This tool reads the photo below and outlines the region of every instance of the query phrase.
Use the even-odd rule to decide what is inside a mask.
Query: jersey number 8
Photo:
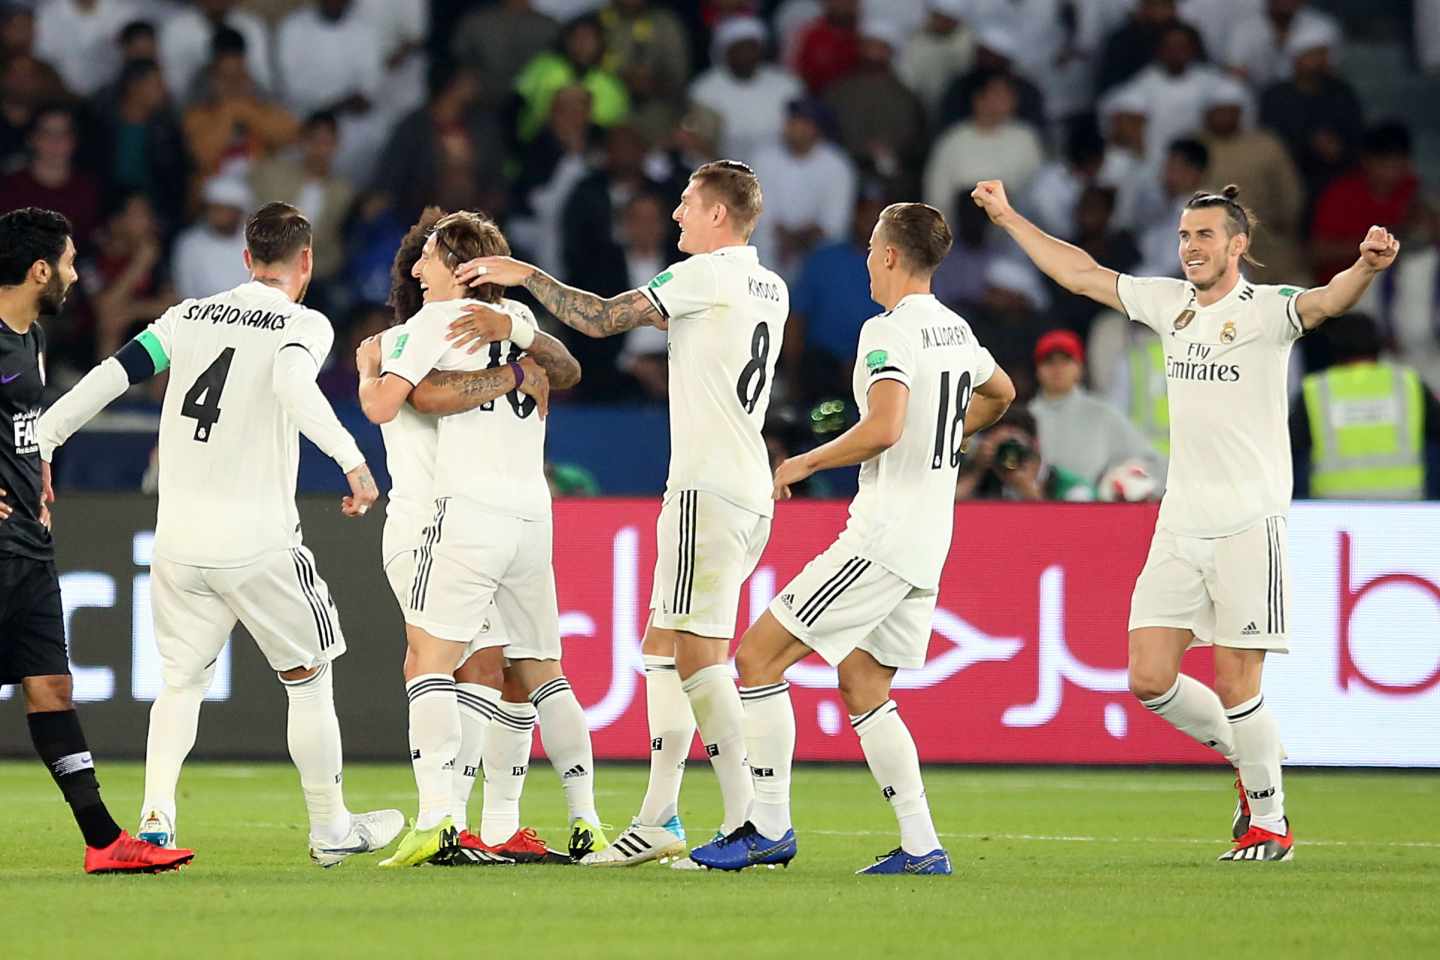
[[[770,348],[770,334],[768,326],[764,323],[759,323],[755,328],[752,336],[750,361],[742,368],[736,387],[737,396],[747,414],[753,414],[766,386],[768,356]]]
[[[941,376],[940,399],[931,469],[940,469],[946,465],[948,451],[948,463],[951,468],[958,468],[961,457],[960,447],[963,441],[963,423],[972,396],[971,375],[968,371],[963,372],[958,379],[955,392],[955,408],[952,416],[949,409],[951,373],[945,370]],[[949,441],[947,446],[947,428]]]

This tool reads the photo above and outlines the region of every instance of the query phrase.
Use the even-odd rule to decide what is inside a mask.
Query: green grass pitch
[[[151,877],[85,877],[78,837],[54,787],[38,762],[0,763],[0,791],[9,828],[0,843],[0,910],[7,958],[240,957],[809,957],[954,956],[1337,957],[1434,955],[1440,934],[1440,777],[1435,774],[1291,771],[1285,784],[1299,839],[1295,863],[1217,865],[1229,828],[1230,782],[1223,771],[927,769],[929,799],[957,872],[951,878],[858,878],[852,871],[894,846],[894,821],[864,767],[800,768],[794,792],[801,856],[791,868],[732,875],[681,873],[653,865],[614,872],[555,866],[380,871],[372,855],[325,872],[308,864],[303,808],[294,771],[286,765],[193,764],[182,778],[180,837],[200,854],[184,873]],[[347,769],[347,797],[354,810],[394,805],[413,813],[413,783],[407,766],[359,765]],[[601,815],[620,826],[637,808],[646,777],[639,766],[602,765],[598,780]],[[557,780],[543,761],[531,771],[525,818],[562,846],[564,811]],[[694,840],[715,827],[719,797],[702,762],[688,776],[681,811]],[[129,829],[140,800],[141,768],[102,760],[99,768],[106,798]]]

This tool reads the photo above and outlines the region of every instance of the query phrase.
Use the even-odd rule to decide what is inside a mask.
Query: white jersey
[[[516,390],[469,412],[439,418],[432,498],[453,497],[465,500],[491,511],[532,521],[550,518],[551,500],[544,474],[545,424],[536,411],[535,399]],[[433,369],[473,371],[498,367],[521,359],[524,351],[508,341],[496,341],[474,354],[453,347],[447,338],[449,327],[472,301],[462,299],[427,303],[397,331],[391,349],[382,355],[382,370],[417,384]],[[522,315],[535,323],[527,307],[515,301],[503,300],[495,307]]]
[[[764,517],[773,516],[771,469],[762,433],[789,308],[788,290],[782,278],[760,265],[755,247],[733,245],[674,264],[656,277],[644,291],[668,322],[670,455],[667,496],[682,490],[706,490]]]
[[[299,430],[278,401],[273,383],[276,355],[286,347],[303,348],[322,367],[333,343],[333,330],[325,315],[294,302],[276,288],[252,280],[212,297],[182,301],[148,326],[139,337],[160,371],[168,365],[171,374],[163,402],[159,435],[159,501],[154,553],[180,564],[207,567],[241,567],[270,551],[300,546],[301,534],[295,494],[299,455]]]
[[[1197,305],[1195,287],[1180,279],[1121,276],[1117,282],[1118,295],[1128,315],[1159,333],[1165,350],[1171,445],[1170,464],[1158,525],[1182,536],[1205,538],[1228,536],[1243,531],[1265,517],[1287,513],[1293,486],[1286,385],[1290,350],[1303,331],[1295,301],[1302,288],[1254,284],[1242,278],[1223,299],[1207,307]]]
[[[898,443],[860,465],[858,492],[851,505],[847,524],[837,543],[885,568],[916,587],[935,590],[951,544],[955,493],[965,415],[975,389],[989,380],[997,368],[991,353],[977,342],[968,323],[929,294],[912,294],[902,299],[892,311],[870,318],[862,327],[853,379],[854,397],[863,418],[868,410],[868,391],[878,381],[891,378],[910,388],[905,424]]]
[[[402,404],[395,418],[381,426],[391,484],[386,501],[386,519],[382,542],[382,557],[385,562],[399,553],[422,546],[422,530],[434,515],[434,473],[438,442],[438,418],[418,413],[407,403]],[[381,356],[389,357],[406,328],[397,325],[381,333]]]

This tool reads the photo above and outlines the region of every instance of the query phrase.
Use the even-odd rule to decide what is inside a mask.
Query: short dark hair
[[[302,132],[307,134],[316,127],[323,126],[329,127],[332,132],[338,133],[338,117],[333,110],[321,109],[306,117],[302,126]]]
[[[461,263],[483,256],[508,256],[511,252],[508,242],[498,225],[486,215],[469,211],[458,211],[441,217],[435,224],[432,232],[436,238],[437,246],[446,262],[453,268],[458,268]],[[492,303],[500,301],[505,289],[495,284],[484,284],[471,289],[470,297]]]
[[[138,39],[146,37],[153,39],[157,37],[154,25],[148,20],[138,19],[128,22],[121,30],[118,37],[121,46],[127,46]]]
[[[73,228],[68,218],[56,211],[34,207],[25,207],[0,215],[0,286],[17,286],[23,282],[34,263],[43,260],[55,268],[66,247],[66,238],[73,236]]]
[[[884,238],[899,250],[902,257],[913,270],[920,273],[933,273],[949,252],[953,244],[952,233],[942,213],[937,209],[924,203],[905,202],[888,205],[881,213],[878,221]]]
[[[212,61],[226,55],[246,55],[248,48],[247,41],[242,33],[228,26],[221,26],[215,30],[211,39],[210,52]]]
[[[698,184],[712,200],[724,205],[744,237],[748,237],[753,230],[763,209],[763,197],[758,178],[754,170],[746,164],[736,160],[716,160],[701,165],[690,175],[690,180]]]
[[[250,217],[245,226],[246,245],[253,261],[263,264],[278,264],[287,262],[312,245],[312,227],[310,221],[295,207],[288,203],[273,201],[262,206]]]
[[[1390,121],[1375,125],[1365,131],[1361,145],[1361,155],[1386,157],[1397,156],[1410,156],[1412,149],[1412,139],[1408,128],[1402,122]]]
[[[26,128],[26,136],[27,140],[34,135],[45,120],[51,116],[62,115],[69,121],[72,131],[78,134],[79,122],[79,114],[77,109],[72,105],[63,101],[51,100],[41,105],[34,111]]]
[[[1169,145],[1166,155],[1175,155],[1196,170],[1203,171],[1208,167],[1210,159],[1210,151],[1204,143],[1196,139],[1187,137],[1174,140]]]
[[[1383,340],[1377,324],[1369,315],[1361,313],[1351,313],[1336,317],[1326,322],[1321,330],[1322,336],[1330,348],[1332,362],[1336,363],[1376,357],[1382,352]]]
[[[1259,220],[1255,213],[1239,201],[1240,188],[1234,184],[1228,184],[1219,194],[1207,191],[1197,191],[1186,203],[1183,210],[1191,210],[1221,207],[1226,215],[1226,227],[1228,236],[1239,234],[1251,237],[1254,230],[1259,224]],[[1264,266],[1251,255],[1248,250],[1241,257],[1245,262],[1257,267]]]
[[[423,248],[435,225],[447,213],[438,207],[430,206],[424,209],[416,223],[405,234],[392,261],[391,272],[391,287],[387,304],[392,310],[394,324],[402,324],[419,311],[423,303],[423,294],[418,282],[410,273],[422,254]]]

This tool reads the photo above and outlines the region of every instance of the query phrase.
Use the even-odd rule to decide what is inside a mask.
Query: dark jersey
[[[0,520],[0,555],[14,555],[49,561],[53,556],[53,543],[50,532],[40,523],[41,493],[41,465],[36,422],[41,412],[41,396],[44,386],[44,333],[37,322],[24,334],[18,333],[0,318],[0,488],[5,491],[3,501],[14,510],[8,519]]]

